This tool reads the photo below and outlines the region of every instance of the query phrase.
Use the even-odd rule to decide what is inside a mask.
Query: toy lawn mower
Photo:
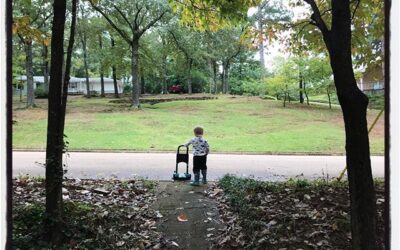
[[[189,151],[188,147],[184,145],[180,145],[177,150],[176,165],[176,169],[173,175],[173,180],[178,180],[183,181],[190,180],[191,178],[191,173],[190,175],[188,171],[189,169]],[[186,173],[179,173],[178,170],[178,164],[184,162],[182,163],[186,163]],[[185,153],[181,153],[179,149],[183,147],[186,147],[186,149]]]

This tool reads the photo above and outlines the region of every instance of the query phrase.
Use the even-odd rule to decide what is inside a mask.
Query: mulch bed
[[[219,183],[211,186],[207,192],[207,196],[217,200],[221,221],[226,226],[212,239],[215,249],[347,249],[351,249],[350,216],[349,199],[347,183],[334,183],[322,181],[309,182],[305,181],[291,181],[284,183],[270,183],[246,179],[241,179],[231,176],[225,176]],[[377,231],[379,249],[384,249],[384,222],[383,218],[384,204],[384,196],[383,183],[377,184],[378,233]]]

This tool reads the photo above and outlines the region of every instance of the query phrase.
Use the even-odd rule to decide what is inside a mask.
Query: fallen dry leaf
[[[183,213],[181,214],[177,217],[177,219],[178,221],[183,222],[187,222],[188,220],[187,215]]]

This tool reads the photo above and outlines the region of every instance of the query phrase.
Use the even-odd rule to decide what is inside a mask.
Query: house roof
[[[70,77],[70,83],[86,82],[86,78]],[[44,76],[33,76],[34,82],[37,82],[44,83]],[[22,75],[14,78],[17,80],[24,81],[28,80],[27,79],[26,75]],[[95,77],[93,78],[89,78],[89,82],[100,82],[100,78],[99,77]],[[104,78],[104,82],[113,82],[113,79],[111,78]]]

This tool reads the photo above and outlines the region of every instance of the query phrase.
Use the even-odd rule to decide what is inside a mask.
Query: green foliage
[[[171,6],[173,11],[178,13],[181,17],[181,22],[184,24],[199,30],[206,30],[215,31],[221,28],[227,27],[246,18],[248,9],[258,4],[261,0],[239,0],[235,1],[223,0],[186,0],[180,1],[168,0]]]
[[[194,92],[197,93],[201,93],[208,92],[209,88],[208,83],[208,79],[204,72],[198,70],[194,70],[192,73],[192,87]]]
[[[351,12],[355,14],[352,20],[352,54],[355,59],[355,64],[359,66],[378,65],[383,61],[383,49],[384,13],[384,1],[374,0],[367,0],[363,1],[350,1]],[[281,42],[286,45],[287,50],[291,51],[298,55],[310,55],[310,52],[319,53],[326,53],[326,49],[322,37],[321,33],[317,27],[310,24],[311,19],[311,14],[306,14],[296,20],[281,26],[281,31],[287,33],[289,30],[291,34],[291,39],[286,39],[286,36],[282,36]],[[332,10],[330,6],[331,1],[317,0],[316,2],[322,14],[322,18],[330,30],[331,24]],[[290,7],[299,6],[304,6],[309,7],[306,1],[290,0]]]
[[[231,93],[234,94],[241,95],[260,96],[266,93],[266,85],[258,80],[254,79],[247,79],[241,80],[233,78],[230,82],[231,86]]]
[[[369,108],[378,109],[383,109],[385,104],[385,99],[384,94],[373,94],[368,96],[369,100]]]
[[[128,94],[132,93],[132,85],[128,84],[125,84],[123,88],[123,92],[124,94]]]
[[[40,85],[42,86],[37,87],[34,91],[34,93],[37,99],[38,98],[48,98],[48,91],[43,87],[45,86]]]

